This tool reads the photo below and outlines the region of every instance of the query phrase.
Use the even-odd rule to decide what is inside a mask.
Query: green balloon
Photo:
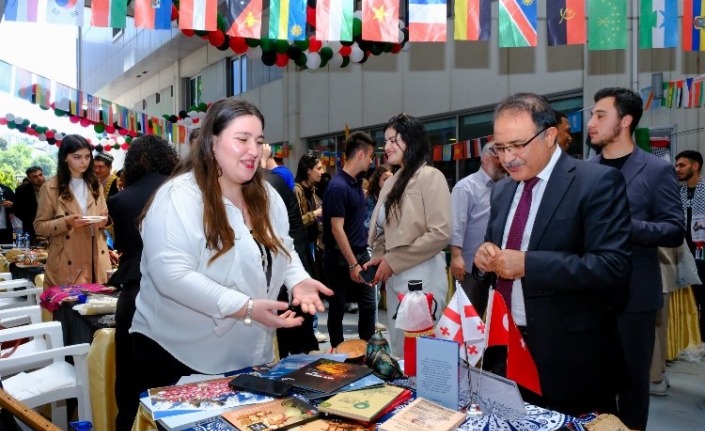
[[[323,68],[327,65],[328,59],[321,56],[321,63],[318,69]]]
[[[161,117],[167,121],[169,121],[170,116],[169,114],[165,114]],[[194,108],[196,107],[191,107]]]
[[[359,18],[355,17],[353,19],[353,36],[359,36],[361,35],[362,27],[362,22]]]
[[[319,50],[320,57],[321,55],[322,60],[325,60],[326,62],[331,59],[334,53],[333,52],[332,48],[328,47],[324,47]]]
[[[64,116],[65,114],[66,113],[62,110],[57,108],[55,109],[54,110],[54,114],[58,117]]]
[[[15,129],[17,125],[16,124],[14,121],[11,121],[7,123],[7,127],[10,129]]]
[[[270,51],[273,49],[274,45],[273,41],[271,39],[267,39],[265,38],[260,40],[260,45],[263,51]]]
[[[303,51],[307,50],[309,46],[309,42],[308,39],[303,39],[305,40],[298,40],[294,42],[294,45],[301,49]]]
[[[343,56],[343,61],[341,65],[341,68],[347,67],[349,65],[350,61],[350,57],[348,56]]]
[[[101,124],[95,124],[94,127],[94,131],[99,134],[103,133],[105,130],[104,126]]]
[[[197,36],[202,37],[207,36],[209,32],[210,31],[200,30],[194,30],[194,32]]]
[[[40,109],[45,110],[45,111],[50,109],[50,107],[45,107],[47,106],[40,105]]]
[[[130,143],[131,143],[132,139],[133,139],[132,136],[128,135],[126,136],[125,137],[125,142]]]
[[[383,51],[386,53],[392,52],[391,51],[393,47],[393,44],[389,43],[385,43],[383,47]]]
[[[118,150],[120,149],[120,144],[117,144],[117,143],[113,145],[113,149]]]
[[[302,55],[295,59],[294,62],[297,66],[305,66],[307,62],[307,56],[304,54],[302,54]]]
[[[286,40],[276,40],[274,44],[275,44],[275,49],[277,53],[280,53],[284,54],[288,52],[289,46],[290,46],[288,41]]]
[[[24,122],[23,120],[22,125],[27,126],[29,126],[31,123],[32,122],[28,119],[24,119]]]
[[[198,106],[198,110],[201,112],[206,112],[208,108],[207,104],[205,102],[201,102]]]
[[[252,48],[256,47],[260,45],[260,41],[259,39],[245,38],[245,43],[246,41],[247,46]]]
[[[224,33],[228,32],[227,31],[227,22],[224,16],[219,13],[217,15],[217,28],[223,32]]]
[[[376,44],[372,46],[370,50],[371,54],[377,56],[381,55],[383,51],[383,48],[378,44]]]

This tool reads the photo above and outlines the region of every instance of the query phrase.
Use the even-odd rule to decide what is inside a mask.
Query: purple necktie
[[[524,182],[524,188],[515,212],[507,239],[505,249],[520,250],[521,248],[522,239],[527,222],[532,200],[532,190],[539,180],[538,176]],[[507,306],[508,310],[511,310],[511,296],[513,284],[513,280],[498,277],[494,287],[503,297]]]

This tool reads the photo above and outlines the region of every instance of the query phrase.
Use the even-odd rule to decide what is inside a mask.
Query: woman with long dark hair
[[[276,301],[281,285],[287,285],[293,306],[300,305],[303,312],[313,314],[324,309],[318,292],[329,295],[333,292],[310,277],[301,264],[289,234],[288,212],[280,196],[264,179],[259,167],[264,143],[264,118],[255,106],[245,101],[229,98],[212,103],[201,126],[201,136],[191,147],[188,157],[179,164],[171,178],[160,187],[147,205],[141,227],[143,249],[140,269],[142,277],[131,329],[140,390],[176,383],[181,376],[193,374],[219,374],[249,366],[270,362],[274,359],[273,336],[276,328],[302,325],[303,318],[289,309],[289,303]]]
[[[100,183],[93,170],[93,158],[91,145],[81,135],[68,135],[63,138],[59,148],[57,174],[45,183],[40,190],[37,214],[34,224],[36,234],[49,238],[48,258],[45,267],[44,287],[72,284],[103,283],[107,282],[107,272],[111,267],[104,229],[109,220],[107,208]]]
[[[424,293],[432,293],[438,305],[437,310],[443,310],[448,289],[443,248],[448,244],[451,233],[450,193],[444,175],[430,164],[431,148],[424,125],[417,119],[402,113],[392,118],[386,123],[384,134],[387,163],[400,168],[384,185],[371,218],[368,241],[373,250],[373,258],[364,266],[379,265],[372,284],[386,281],[388,325],[393,354],[403,357],[403,331],[395,329],[393,319],[398,303],[397,293],[407,293],[408,280],[422,280]]]

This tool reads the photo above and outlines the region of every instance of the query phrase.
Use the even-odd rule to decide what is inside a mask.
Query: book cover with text
[[[280,380],[291,384],[300,389],[320,392],[331,393],[339,389],[372,373],[372,370],[364,366],[350,363],[340,362],[328,359],[322,358],[284,376]]]
[[[242,407],[223,413],[222,417],[242,431],[258,431],[281,430],[289,429],[303,424],[318,418],[321,414],[310,404],[297,398],[291,397],[279,399],[268,402],[255,405]]]

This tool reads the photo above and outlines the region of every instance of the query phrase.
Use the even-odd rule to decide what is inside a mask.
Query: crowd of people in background
[[[597,92],[586,132],[600,154],[590,161],[578,161],[565,152],[572,141],[568,116],[552,109],[544,97],[528,93],[512,95],[496,106],[493,140],[482,149],[479,170],[458,182],[451,191],[443,174],[431,163],[431,147],[423,122],[405,113],[393,116],[384,126],[384,164],[371,166],[377,143],[366,132],[353,132],[345,139],[345,164],[331,177],[315,152],[304,153],[294,174],[274,154],[264,135],[265,119],[255,105],[234,99],[223,99],[212,104],[200,128],[190,135],[190,153],[181,161],[167,140],[148,134],[132,141],[123,168],[114,173],[112,155],[97,151],[80,135],[66,135],[59,149],[57,175],[46,181],[40,167],[27,168],[27,181],[14,191],[0,184],[0,243],[12,243],[12,216],[19,219],[35,245],[43,237],[49,241],[44,286],[89,283],[111,284],[120,291],[116,316],[117,431],[131,429],[141,393],[149,388],[174,384],[182,375],[222,373],[274,360],[273,339],[277,333],[279,355],[314,351],[329,340],[333,349],[344,341],[343,318],[353,303],[358,315],[358,337],[368,341],[377,330],[387,330],[393,355],[403,357],[403,332],[395,328],[394,312],[410,280],[422,280],[423,292],[432,293],[438,305],[434,318],[442,314],[448,292],[445,249],[450,251],[449,271],[482,315],[492,286],[503,296],[537,365],[542,395],[521,388],[525,401],[574,415],[596,411],[616,414],[631,429],[646,429],[650,394],[665,395],[668,383],[663,359],[666,314],[676,249],[684,243],[695,257],[701,280],[705,275],[702,245],[705,232],[705,181],[700,176],[704,157],[694,150],[677,154],[674,165],[638,148],[631,138],[644,110],[640,96],[626,88],[608,88]],[[502,376],[506,373],[506,348],[488,348],[482,366]],[[694,285],[702,331],[704,324],[705,289]],[[325,310],[323,300],[328,301],[327,335],[319,331],[317,312]],[[386,292],[387,322],[378,322],[381,288]],[[563,355],[564,346],[579,346],[581,354]],[[120,265],[108,280],[111,263]]]

